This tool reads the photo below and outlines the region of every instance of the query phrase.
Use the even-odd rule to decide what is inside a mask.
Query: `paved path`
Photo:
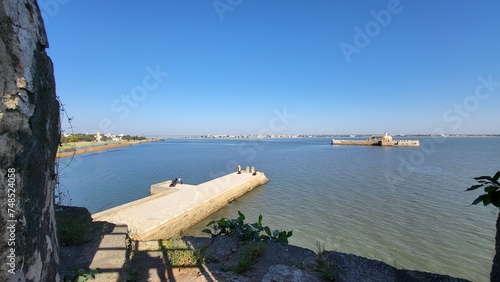
[[[178,191],[164,195],[160,193],[105,211],[92,215],[94,221],[107,221],[116,224],[127,224],[130,237],[137,240],[144,240],[165,239],[175,235],[191,226],[227,204],[239,196],[268,181],[267,177],[261,171],[254,175],[244,172],[239,175],[235,172],[198,185],[177,184]]]

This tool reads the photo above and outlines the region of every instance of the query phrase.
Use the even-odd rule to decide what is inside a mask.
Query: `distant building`
[[[101,142],[101,135],[99,131],[96,133],[96,142]]]

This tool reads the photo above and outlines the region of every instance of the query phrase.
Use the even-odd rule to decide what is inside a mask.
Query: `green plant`
[[[500,170],[492,177],[488,176],[482,176],[473,178],[480,184],[476,185],[473,185],[465,191],[470,191],[475,190],[479,188],[484,187],[485,194],[480,195],[471,205],[475,205],[482,202],[484,206],[492,204],[496,207],[500,207],[500,184],[498,181],[500,178]]]
[[[221,235],[234,236],[243,241],[247,241],[266,242],[271,241],[280,243],[282,245],[288,245],[288,238],[293,235],[293,231],[286,231],[274,230],[272,233],[270,227],[262,225],[262,215],[259,215],[258,220],[256,223],[249,224],[244,222],[245,218],[244,214],[238,211],[238,218],[232,219],[222,218],[216,221],[210,221],[206,226],[212,226],[213,232],[209,229],[204,229],[202,232],[206,233],[214,237]],[[263,230],[266,235],[260,235]]]
[[[89,240],[88,235],[92,229],[89,223],[86,222],[82,219],[78,218],[73,220],[66,220],[58,222],[58,233],[61,246],[80,245],[85,243]]]
[[[80,268],[76,271],[76,273],[75,275],[73,271],[74,276],[71,278],[66,277],[65,280],[67,282],[84,282],[90,280],[94,280],[95,278],[95,274],[97,274],[99,272],[95,269],[91,269],[87,270]]]
[[[99,273],[98,272],[97,270],[90,269],[87,271],[83,269],[79,269],[78,272],[78,277],[76,281],[79,282],[88,281],[86,280],[91,280],[95,279],[95,274]]]
[[[317,256],[316,260],[318,264],[318,271],[323,279],[327,281],[334,281],[336,280],[337,270],[336,266],[328,261],[325,256],[324,254],[325,250],[324,246],[325,245],[318,242],[316,244],[316,252]]]
[[[473,178],[479,183],[477,185],[473,185],[465,191],[472,191],[484,187],[485,194],[480,195],[473,201],[472,205],[476,205],[482,202],[484,206],[491,204],[500,209],[500,185],[499,181],[500,177],[500,170],[493,177],[487,176],[482,176]],[[490,276],[490,281],[500,281],[500,212],[497,217],[496,227],[495,248],[495,255],[493,259],[493,264]]]
[[[224,271],[233,271],[237,273],[241,273],[245,272],[251,268],[257,261],[260,256],[265,252],[265,247],[263,242],[245,242],[245,244],[241,245],[238,249],[236,254],[237,258],[232,257],[235,261],[229,266],[222,267]]]

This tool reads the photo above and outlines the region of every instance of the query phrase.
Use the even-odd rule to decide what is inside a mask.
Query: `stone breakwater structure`
[[[376,146],[397,146],[412,147],[416,147],[420,146],[419,140],[393,140],[392,136],[385,133],[385,135],[374,135],[370,136],[367,140],[338,140],[332,139],[331,145],[355,145]]]
[[[253,168],[248,167],[243,171],[239,166],[237,171],[198,185],[178,184],[174,187],[170,187],[171,181],[162,182],[151,186],[151,195],[147,197],[98,213],[92,215],[93,221],[107,221],[119,225],[127,225],[129,236],[134,240],[142,241],[160,239],[167,239],[177,235],[247,192],[269,181],[263,172],[258,172]]]

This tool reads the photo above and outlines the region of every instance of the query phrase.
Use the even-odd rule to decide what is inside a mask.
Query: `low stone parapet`
[[[165,192],[169,190],[173,190],[176,189],[169,186],[172,184],[172,180],[167,180],[169,181],[166,181],[154,184],[150,186],[150,195],[153,195],[158,193]]]

